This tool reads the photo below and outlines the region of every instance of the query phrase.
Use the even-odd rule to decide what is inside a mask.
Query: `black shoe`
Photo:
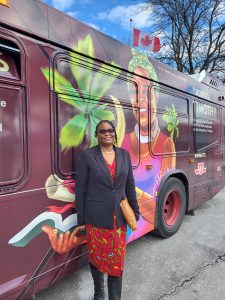
[[[108,292],[109,300],[121,300],[122,284],[122,277],[117,277],[108,275]]]
[[[93,278],[94,284],[94,300],[103,300],[105,299],[104,286],[104,274],[102,272],[98,271],[98,269],[90,263],[89,262],[91,273]]]

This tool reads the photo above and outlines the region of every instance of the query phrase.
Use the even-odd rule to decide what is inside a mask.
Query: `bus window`
[[[20,50],[15,44],[10,41],[7,41],[0,38],[0,167],[0,190],[16,185],[22,180],[25,174],[25,169],[26,155],[24,145],[24,124],[25,120],[23,111],[24,109],[24,87],[21,87],[18,83],[14,85],[14,81],[20,80]]]
[[[129,78],[120,70],[112,65],[108,65],[103,63],[99,63],[90,58],[86,58],[86,61],[82,58],[76,54],[76,58],[66,59],[58,59],[55,69],[55,77],[54,88],[58,93],[74,95],[77,95],[77,92],[82,94],[83,99],[92,100],[100,99],[107,102],[112,102],[111,94],[118,99],[119,99],[120,103],[130,103],[128,92],[128,83],[130,84]],[[66,81],[62,80],[62,78],[68,79]],[[67,83],[68,80],[70,84]]]
[[[194,117],[193,130],[194,134],[195,148],[196,152],[201,151],[208,148],[212,146],[218,142],[218,112],[216,107],[211,105],[210,104],[198,101],[194,101]]]
[[[8,79],[19,80],[20,78],[20,51],[17,46],[13,43],[9,41],[6,41],[2,39],[0,39],[0,79]]]
[[[23,163],[23,136],[22,127],[21,112],[23,93],[19,89],[11,87],[6,87],[0,86],[0,167],[0,186],[11,184],[18,182],[23,176],[24,172]]]
[[[156,86],[151,89],[151,120],[150,125],[152,128],[151,132],[154,132],[154,126],[156,126],[162,139],[170,138],[171,144],[172,146],[165,149],[161,149],[161,147],[152,147],[153,154],[158,155],[167,155],[175,153],[177,154],[189,151],[189,121],[188,104],[188,100],[183,97],[179,95],[175,95],[173,91],[169,91],[165,90],[161,87]]]
[[[126,74],[122,74],[118,69],[113,66],[109,66],[103,63],[101,64],[91,59],[77,61],[74,58],[70,61],[64,58],[60,58],[55,65],[53,86],[56,97],[56,124],[57,158],[56,172],[65,178],[76,171],[76,162],[82,149],[96,145],[97,141],[94,135],[95,128],[99,121],[103,119],[107,119],[112,121],[117,125],[124,116],[128,131],[133,129],[131,125],[131,119],[135,127],[134,110],[138,111],[137,106],[137,95],[136,98],[136,104],[131,103],[130,88],[132,91],[137,90],[135,83]],[[132,161],[134,166],[138,164],[139,160],[139,155],[137,159]],[[118,135],[122,134],[119,131]],[[119,144],[122,145],[122,140]]]

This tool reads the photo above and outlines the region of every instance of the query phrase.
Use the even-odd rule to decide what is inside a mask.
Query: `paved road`
[[[211,300],[221,300],[225,299],[225,285],[224,281],[225,277],[225,189],[211,200],[203,204],[196,210],[194,216],[186,215],[183,223],[177,234],[168,239],[161,239],[151,234],[148,234],[136,241],[128,245],[127,253],[126,266],[124,273],[123,293],[122,300]],[[72,299],[77,300],[91,300],[93,287],[88,267],[83,268],[62,281],[36,296],[36,300],[59,300],[64,299],[68,300]]]

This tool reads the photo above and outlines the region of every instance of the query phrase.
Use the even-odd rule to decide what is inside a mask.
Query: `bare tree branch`
[[[179,71],[193,74],[205,70],[215,73],[223,80],[225,80],[225,4],[224,0],[163,0],[149,0],[139,6],[138,13],[151,9],[155,22],[152,29],[156,32],[164,34],[163,40],[166,45],[156,56],[157,59],[174,67],[175,66]]]

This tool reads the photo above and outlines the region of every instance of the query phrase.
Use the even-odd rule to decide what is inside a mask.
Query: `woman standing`
[[[96,127],[95,135],[98,140],[98,145],[82,152],[78,165],[77,172],[76,195],[76,200],[78,216],[78,230],[82,230],[86,229],[87,234],[88,256],[95,289],[94,300],[104,299],[104,273],[108,274],[108,288],[109,300],[121,300],[122,278],[126,248],[126,224],[120,209],[120,201],[126,196],[130,204],[134,211],[137,221],[139,218],[139,211],[136,197],[134,180],[132,170],[131,160],[128,152],[113,145],[117,138],[113,123],[107,120],[103,120]]]

